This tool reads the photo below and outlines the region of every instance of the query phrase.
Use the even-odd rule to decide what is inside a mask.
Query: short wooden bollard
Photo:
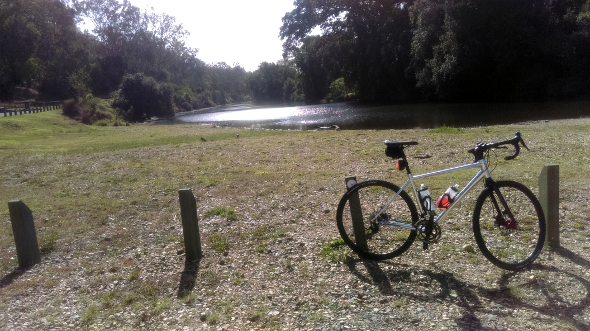
[[[17,254],[19,265],[22,268],[26,268],[40,262],[40,252],[37,239],[32,212],[21,200],[13,200],[8,203]]]
[[[362,209],[358,192],[356,192],[350,197],[349,201],[349,205],[351,216],[356,245],[362,249],[368,250],[363,219]],[[350,176],[345,178],[347,190],[349,189],[357,183],[356,176]]]
[[[545,215],[546,223],[546,239],[551,249],[556,249],[560,247],[559,228],[559,165],[546,165],[543,169],[539,178],[539,199]]]
[[[198,223],[197,207],[195,199],[191,189],[181,189],[179,192],[179,201],[181,209],[181,215],[185,248],[187,262],[202,259],[202,253]]]

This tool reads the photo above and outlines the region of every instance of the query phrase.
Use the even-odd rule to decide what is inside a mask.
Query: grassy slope
[[[138,125],[127,127],[108,127],[86,126],[65,118],[56,111],[42,113],[0,119],[0,201],[21,199],[33,210],[40,243],[45,254],[72,254],[71,247],[76,246],[74,257],[88,252],[105,250],[106,245],[123,251],[137,244],[140,230],[129,225],[132,219],[153,225],[155,234],[161,231],[166,241],[178,242],[178,238],[166,237],[165,227],[178,221],[177,189],[191,187],[203,211],[222,206],[235,208],[240,218],[265,219],[275,217],[268,209],[298,210],[295,216],[324,214],[327,221],[323,237],[336,238],[337,234],[331,216],[342,193],[345,175],[355,174],[360,180],[372,178],[386,179],[401,184],[406,176],[393,170],[393,165],[384,155],[383,140],[417,140],[421,145],[408,149],[413,173],[422,173],[472,161],[465,151],[479,141],[491,141],[510,138],[520,130],[531,151],[524,150],[516,161],[503,161],[501,157],[493,174],[496,179],[515,179],[535,189],[542,165],[552,163],[560,165],[563,227],[573,225],[589,234],[585,224],[589,208],[586,200],[590,192],[588,144],[590,120],[583,119],[464,129],[373,131],[279,131],[220,128],[189,124],[169,125]],[[12,271],[16,264],[8,207],[5,203],[0,210],[0,277]],[[454,183],[464,184],[473,174],[465,171],[426,182],[435,196]],[[106,234],[113,237],[108,243],[96,239]],[[428,155],[430,158],[414,158],[413,155]]]

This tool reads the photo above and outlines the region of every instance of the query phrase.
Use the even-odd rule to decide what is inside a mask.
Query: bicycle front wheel
[[[409,195],[404,190],[394,199],[390,201],[400,190],[399,186],[383,181],[374,180],[359,183],[349,189],[340,201],[337,211],[337,224],[341,237],[351,249],[360,255],[368,258],[380,260],[391,258],[400,255],[410,247],[416,236],[416,230],[409,229],[418,221],[418,213],[415,205]]]
[[[499,181],[484,189],[477,200],[473,216],[473,230],[478,247],[486,258],[495,265],[506,270],[519,270],[531,264],[539,255],[543,247],[545,236],[545,218],[540,203],[532,192],[522,184],[512,181]]]

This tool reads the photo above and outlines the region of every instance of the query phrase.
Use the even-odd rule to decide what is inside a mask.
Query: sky
[[[133,5],[143,10],[151,10],[152,6],[155,13],[165,13],[176,18],[176,22],[182,24],[185,30],[190,31],[190,36],[186,38],[186,45],[199,50],[197,57],[206,63],[224,62],[232,66],[238,64],[248,71],[255,71],[262,62],[276,62],[282,58],[282,42],[279,36],[279,30],[282,24],[282,16],[294,9],[293,0],[136,0],[129,0]]]

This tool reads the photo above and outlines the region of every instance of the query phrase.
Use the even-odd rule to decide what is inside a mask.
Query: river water
[[[177,121],[237,127],[310,130],[335,125],[342,129],[381,129],[430,128],[442,126],[463,127],[484,126],[542,120],[586,117],[590,116],[590,101],[577,101],[575,102],[515,103],[496,104],[460,104],[436,103],[381,105],[364,105],[356,103],[343,103],[286,107],[258,107],[244,104],[212,108],[180,114],[176,117]]]

